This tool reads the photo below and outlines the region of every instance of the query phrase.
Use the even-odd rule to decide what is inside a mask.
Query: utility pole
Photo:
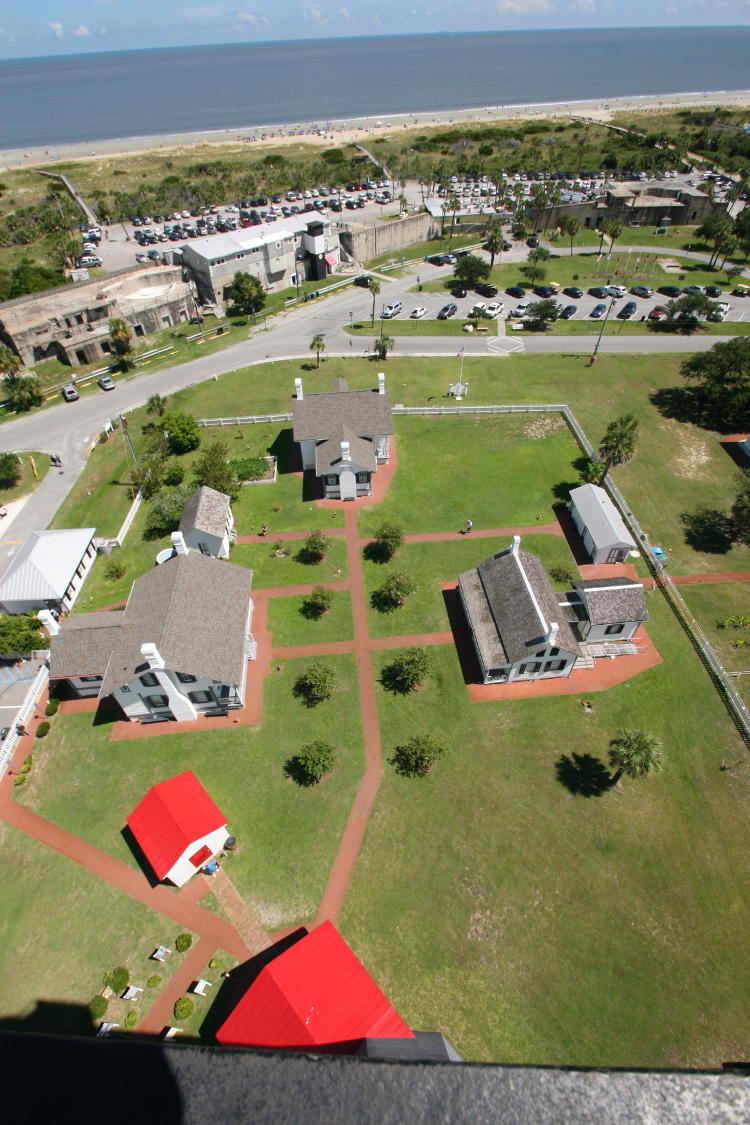
[[[610,303],[603,318],[599,334],[592,356],[593,361],[597,357],[602,337],[604,333],[607,321],[614,305],[615,297],[610,297]]]
[[[136,468],[140,468],[139,462],[132,443],[129,433],[128,424],[127,420],[122,413],[118,416],[120,417],[121,429],[124,441],[132,456]]]

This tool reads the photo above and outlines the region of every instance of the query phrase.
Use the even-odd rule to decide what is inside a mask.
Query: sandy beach
[[[120,138],[33,148],[0,151],[0,171],[66,161],[155,152],[186,151],[195,146],[212,146],[217,148],[264,144],[280,145],[302,143],[328,147],[363,140],[404,128],[442,126],[463,122],[480,123],[537,117],[587,118],[604,122],[623,112],[668,111],[678,108],[725,106],[731,108],[750,107],[750,90],[696,92],[518,105],[501,105],[441,112],[407,113],[294,124],[213,130],[190,133]]]

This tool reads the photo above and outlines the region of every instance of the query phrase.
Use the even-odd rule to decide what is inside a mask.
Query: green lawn
[[[369,561],[363,563],[368,606],[368,633],[376,637],[446,631],[450,628],[445,607],[441,583],[455,582],[460,572],[476,565],[484,559],[510,545],[511,537],[484,539],[461,536],[454,541],[404,544],[391,563],[384,565]],[[372,596],[382,585],[390,572],[405,572],[416,582],[417,588],[405,605],[391,612],[378,611],[372,604]],[[538,555],[548,567],[555,565],[565,567],[577,578],[579,574],[564,538],[548,535],[532,535],[522,538],[524,548]]]
[[[302,645],[351,640],[353,636],[353,627],[350,594],[345,591],[336,591],[331,606],[320,618],[310,618],[302,611],[306,598],[299,596],[272,598],[269,608],[269,626],[274,646]]]
[[[383,504],[363,510],[358,520],[362,535],[371,535],[384,520],[399,524],[405,533],[457,530],[471,517],[476,528],[501,527],[534,523],[540,513],[545,523],[553,517],[552,504],[558,498],[554,490],[561,481],[571,479],[571,463],[579,453],[560,417],[550,415],[495,415],[488,416],[438,417],[397,417],[394,422],[399,466]]]
[[[678,338],[684,339],[686,349],[691,349],[691,340],[704,335],[729,336],[750,334],[750,322],[726,321],[717,323],[703,322],[698,332],[683,335],[674,333]],[[547,330],[550,335],[561,336],[598,336],[602,326],[602,321],[589,318],[584,319],[558,320],[552,323]],[[665,334],[653,331],[648,323],[637,319],[627,321],[619,320],[614,312],[609,318],[603,332],[603,336],[627,335],[625,336],[642,335],[652,336]],[[539,334],[531,330],[524,329],[524,333]]]
[[[241,846],[226,870],[263,925],[274,928],[310,919],[316,912],[362,770],[362,747],[354,657],[325,657],[338,671],[340,687],[331,700],[310,710],[292,695],[293,682],[310,661],[288,660],[274,666],[264,685],[263,721],[259,728],[211,729],[210,719],[198,724],[195,732],[113,743],[109,739],[109,724],[93,725],[91,712],[56,716],[41,751],[36,751],[33,771],[16,798],[56,823],[130,865],[138,866],[122,834],[126,817],[153,783],[192,768],[224,813]],[[284,764],[306,741],[324,737],[339,747],[336,769],[316,787],[300,788],[284,776]]]
[[[407,319],[386,321],[384,325],[384,333],[395,337],[404,336],[465,336],[464,323],[473,323],[462,318],[449,320],[443,320],[423,318],[418,320]],[[367,322],[355,323],[350,327],[345,325],[344,330],[352,336],[378,337],[380,333],[380,324],[377,319],[374,327]],[[479,322],[487,329],[486,335],[497,335],[497,321],[493,319],[485,319]]]
[[[177,932],[174,924],[16,829],[2,823],[0,833],[4,861],[0,873],[0,939],[5,955],[0,961],[0,1024],[21,1030],[78,1034],[90,1034],[91,1022],[85,1007],[101,988],[103,971],[121,965],[128,967],[133,983],[143,986],[156,967],[147,957],[159,943],[172,945]],[[181,961],[176,953],[160,971],[165,982]],[[113,1000],[108,1018],[117,1018],[131,1006]],[[136,1008],[145,1010],[147,989]]]
[[[328,541],[329,545],[324,559],[318,563],[309,563],[299,558],[304,541],[289,541],[282,543],[282,549],[287,553],[283,558],[276,557],[276,544],[270,531],[269,540],[263,543],[234,545],[230,561],[253,570],[253,585],[258,588],[322,583],[347,578],[346,544],[342,536],[331,536]],[[327,526],[328,521],[324,518],[330,513],[317,510],[322,517],[310,523],[310,529]]]
[[[750,627],[721,627],[721,623],[733,616],[750,616],[750,584],[743,582],[728,582],[730,583],[680,586],[680,592],[690,609],[697,618],[725,668],[729,672],[750,671],[750,647],[740,647],[737,642],[750,641]],[[750,676],[735,676],[733,681],[746,703],[750,705]]]
[[[130,482],[130,471],[132,459],[126,450],[121,435],[117,431],[106,444],[98,444],[91,453],[84,469],[53,519],[50,527],[57,528],[95,526],[99,537],[115,537],[132,503],[132,490]]]
[[[476,232],[468,234],[454,233],[453,237],[441,237],[410,245],[398,253],[391,252],[380,255],[370,260],[365,264],[367,269],[374,269],[383,264],[395,261],[401,261],[402,256],[409,260],[417,259],[480,243],[482,237]],[[450,217],[445,225],[450,231]]]
[[[732,780],[718,768],[724,757],[741,755],[739,739],[675,619],[661,601],[649,599],[651,633],[666,663],[594,698],[594,712],[586,715],[577,696],[498,703],[469,703],[452,645],[432,649],[437,675],[426,687],[405,698],[378,689],[384,757],[406,736],[425,731],[437,733],[450,751],[427,779],[406,780],[387,769],[343,911],[342,932],[410,1026],[441,1030],[467,1060],[590,1066],[713,1067],[742,1053],[750,1028],[744,996],[750,984],[750,968],[743,953],[750,912],[743,862],[750,843],[748,773]],[[663,736],[665,755],[664,773],[588,798],[572,795],[556,778],[556,764],[563,755],[589,754],[606,765],[607,742],[622,725],[643,726]],[[375,667],[393,659],[383,652]]]
[[[50,462],[48,454],[36,451],[18,454],[21,464],[21,474],[17,483],[2,490],[2,503],[6,504],[26,496],[34,491],[38,484],[45,476],[50,466]],[[36,469],[37,477],[34,476],[34,469]]]

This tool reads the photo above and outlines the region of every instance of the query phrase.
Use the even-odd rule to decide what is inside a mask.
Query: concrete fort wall
[[[356,225],[347,230],[340,230],[340,240],[347,254],[355,260],[362,262],[384,254],[399,253],[412,244],[438,236],[440,232],[440,222],[432,217],[429,213],[425,212],[410,217],[389,222],[381,222],[368,225]]]

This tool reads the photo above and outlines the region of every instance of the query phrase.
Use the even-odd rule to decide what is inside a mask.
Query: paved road
[[[0,569],[4,570],[8,560],[30,532],[47,526],[83,468],[86,450],[111,415],[143,405],[152,393],[167,394],[253,363],[300,356],[309,358],[309,342],[315,333],[325,334],[327,355],[361,357],[367,348],[368,338],[352,338],[340,329],[351,312],[353,320],[369,318],[373,301],[367,290],[353,288],[278,316],[267,329],[212,356],[201,357],[181,365],[119,381],[114,392],[86,396],[74,403],[63,403],[1,425],[3,448],[17,450],[37,449],[62,455],[63,470],[51,469],[30,500],[9,526],[3,526],[0,544]],[[517,349],[520,341],[510,332],[507,338],[437,337],[396,337],[395,356],[454,356],[461,345],[467,356],[486,356]],[[603,336],[600,354],[673,353],[708,349],[724,337],[715,336],[690,340],[661,336]],[[597,336],[550,336],[523,338],[523,346],[527,353],[591,354]],[[375,308],[397,297],[406,305],[416,302],[416,295],[408,292],[415,282],[416,271],[408,276],[384,282]],[[443,300],[443,294],[420,294],[421,300]],[[433,270],[432,278],[448,271]]]

